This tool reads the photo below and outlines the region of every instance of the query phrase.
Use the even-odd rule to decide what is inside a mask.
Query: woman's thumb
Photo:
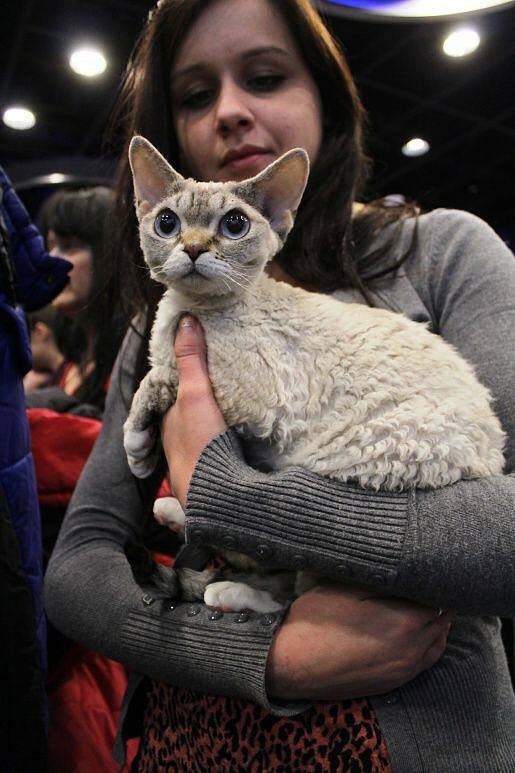
[[[174,344],[174,350],[180,379],[209,379],[207,369],[206,346],[204,334],[201,325],[195,318],[190,315],[186,315],[181,318],[178,326]]]

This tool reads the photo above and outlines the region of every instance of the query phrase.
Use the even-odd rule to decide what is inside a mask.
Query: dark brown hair
[[[105,250],[105,233],[109,215],[114,202],[114,192],[106,187],[98,186],[93,188],[70,191],[59,191],[48,198],[41,208],[38,219],[40,230],[46,237],[51,229],[61,238],[77,238],[91,249],[93,282],[88,302],[72,321],[59,313],[54,321],[54,329],[58,345],[66,359],[79,365],[83,381],[75,396],[81,401],[96,405],[102,410],[104,406],[106,387],[125,329],[115,289],[106,269]],[[92,360],[96,364],[92,370],[87,367]]]
[[[322,104],[323,136],[320,150],[311,171],[309,182],[297,214],[295,225],[285,246],[275,259],[284,271],[298,282],[326,292],[348,286],[358,288],[370,304],[372,299],[367,289],[374,271],[386,272],[381,262],[388,254],[388,244],[380,251],[366,253],[374,236],[388,224],[397,221],[400,227],[404,218],[415,213],[411,207],[383,207],[379,201],[366,206],[357,217],[352,218],[352,206],[362,192],[370,170],[369,160],[364,150],[363,131],[365,113],[344,55],[309,0],[267,0],[284,20],[319,90]],[[118,231],[112,234],[116,275],[126,280],[122,289],[128,315],[146,308],[148,334],[160,291],[148,277],[139,248],[130,169],[127,157],[128,145],[133,134],[141,134],[151,141],[176,169],[181,170],[179,147],[173,124],[173,107],[170,91],[170,74],[174,57],[192,25],[213,0],[164,0],[154,11],[150,20],[142,32],[129,62],[111,123],[112,135],[122,148],[117,185],[117,215],[112,219]],[[137,371],[142,375],[144,346]]]

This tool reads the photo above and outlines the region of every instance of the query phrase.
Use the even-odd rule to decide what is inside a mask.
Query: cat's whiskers
[[[244,285],[237,281],[232,274],[229,274],[224,277],[234,284],[242,289],[252,297],[255,299],[258,297],[256,293],[250,289],[250,285]]]
[[[225,286],[230,293],[231,289],[231,288],[229,283],[228,283],[223,275],[220,276]]]
[[[240,266],[239,265],[237,269],[235,266],[229,266],[229,271],[228,275],[231,276],[233,275],[241,279],[247,280],[250,275],[252,278],[252,270],[250,267]]]
[[[252,297],[256,299],[257,297],[256,293],[250,290],[251,283],[242,284],[236,280],[234,274],[240,279],[245,280],[249,277],[245,275],[244,271],[245,267],[240,265],[238,269],[223,260],[220,260],[220,266],[223,270],[218,276],[223,279],[233,283],[248,293]],[[226,285],[230,291],[230,286],[226,284]],[[250,272],[250,268],[246,270]]]

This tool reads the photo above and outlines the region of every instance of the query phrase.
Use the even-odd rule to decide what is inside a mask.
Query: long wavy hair
[[[58,314],[55,330],[58,345],[66,359],[78,365],[83,380],[76,394],[78,400],[96,405],[103,411],[107,383],[125,331],[125,327],[116,292],[106,266],[105,251],[105,230],[114,200],[114,192],[103,185],[88,189],[60,191],[49,197],[44,203],[39,214],[39,226],[45,237],[51,229],[61,238],[77,237],[92,250],[92,286],[88,301],[73,320],[67,318],[62,314]],[[88,367],[92,361],[95,367]]]
[[[361,198],[370,170],[370,162],[364,149],[365,112],[343,53],[309,0],[267,0],[282,17],[319,90],[322,105],[323,137],[293,228],[283,249],[274,259],[286,273],[298,282],[326,292],[345,287],[355,287],[372,303],[369,287],[375,276],[395,269],[400,263],[385,266],[384,261],[396,236],[396,228],[390,240],[381,250],[368,251],[369,245],[384,227],[396,221],[400,230],[404,218],[415,215],[414,206],[383,206],[381,200],[368,203],[357,216],[352,217],[353,203]],[[174,128],[174,107],[171,96],[170,75],[175,56],[191,27],[213,0],[162,0],[153,11],[136,44],[129,61],[110,123],[110,145],[122,153],[117,176],[115,211],[110,238],[113,274],[123,280],[119,290],[128,318],[139,312],[145,313],[146,322],[134,377],[137,383],[145,372],[149,330],[162,289],[149,279],[140,249],[133,200],[132,178],[128,161],[128,145],[133,134],[141,134],[151,141],[175,168],[182,172],[178,141]]]

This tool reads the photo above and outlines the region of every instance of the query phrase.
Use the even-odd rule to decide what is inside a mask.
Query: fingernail
[[[181,318],[180,323],[180,327],[183,329],[190,329],[194,328],[195,324],[195,320],[193,317],[189,316],[185,316]]]

